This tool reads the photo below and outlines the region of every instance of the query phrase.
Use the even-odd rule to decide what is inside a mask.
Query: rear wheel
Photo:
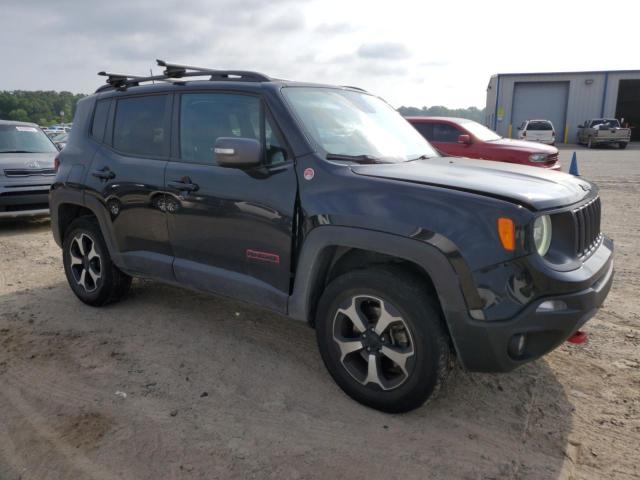
[[[100,306],[120,300],[128,292],[131,282],[131,277],[120,271],[112,262],[107,248],[97,223],[88,217],[82,217],[73,221],[65,233],[63,243],[63,259],[65,272],[69,285],[78,298],[84,303],[94,306]]]
[[[325,290],[320,300],[316,321],[317,340],[324,363],[337,384],[352,398],[368,406],[387,412],[405,412],[420,406],[439,389],[449,369],[450,350],[439,309],[427,292],[428,288],[420,278],[400,268],[379,268],[349,272],[332,281]]]

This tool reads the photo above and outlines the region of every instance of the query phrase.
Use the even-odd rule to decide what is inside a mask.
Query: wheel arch
[[[480,309],[483,303],[477,292],[466,264],[453,244],[437,234],[426,235],[427,240],[419,240],[386,233],[350,227],[322,226],[311,231],[303,243],[297,266],[293,291],[288,304],[288,316],[312,324],[319,298],[326,285],[334,278],[350,269],[378,263],[399,263],[419,274],[433,290],[442,310],[450,334],[453,330],[450,324],[472,309]]]

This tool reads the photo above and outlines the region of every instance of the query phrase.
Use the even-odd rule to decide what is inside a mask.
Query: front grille
[[[601,205],[599,197],[597,197],[588,203],[577,208],[572,211],[575,235],[574,236],[575,240],[574,244],[575,252],[578,257],[583,257],[589,255],[599,243],[601,239],[600,227],[601,219]]]
[[[8,177],[21,177],[43,175],[55,175],[56,173],[55,168],[45,168],[43,169],[5,169],[4,174]]]

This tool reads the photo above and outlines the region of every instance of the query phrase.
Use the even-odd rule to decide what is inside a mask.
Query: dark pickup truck
[[[392,413],[416,408],[438,390],[454,358],[470,371],[507,371],[539,357],[561,344],[595,314],[607,295],[613,279],[613,242],[601,233],[598,189],[592,183],[566,174],[525,166],[442,156],[385,101],[360,89],[276,80],[256,72],[213,70],[158,62],[166,69],[163,75],[145,78],[105,73],[108,83],[78,103],[72,132],[59,157],[60,167],[50,194],[53,235],[62,249],[65,272],[72,291],[84,302],[97,307],[123,298],[134,275],[247,301],[305,322],[316,329],[318,346],[329,373],[346,393],[363,404]]]

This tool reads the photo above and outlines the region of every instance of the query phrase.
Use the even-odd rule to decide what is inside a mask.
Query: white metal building
[[[517,127],[526,119],[550,119],[555,126],[557,142],[575,143],[578,125],[589,119],[605,117],[622,119],[632,127],[632,140],[640,140],[640,70],[505,74],[498,74],[491,77],[487,90],[487,96],[485,124],[499,134],[508,138],[517,138]]]

